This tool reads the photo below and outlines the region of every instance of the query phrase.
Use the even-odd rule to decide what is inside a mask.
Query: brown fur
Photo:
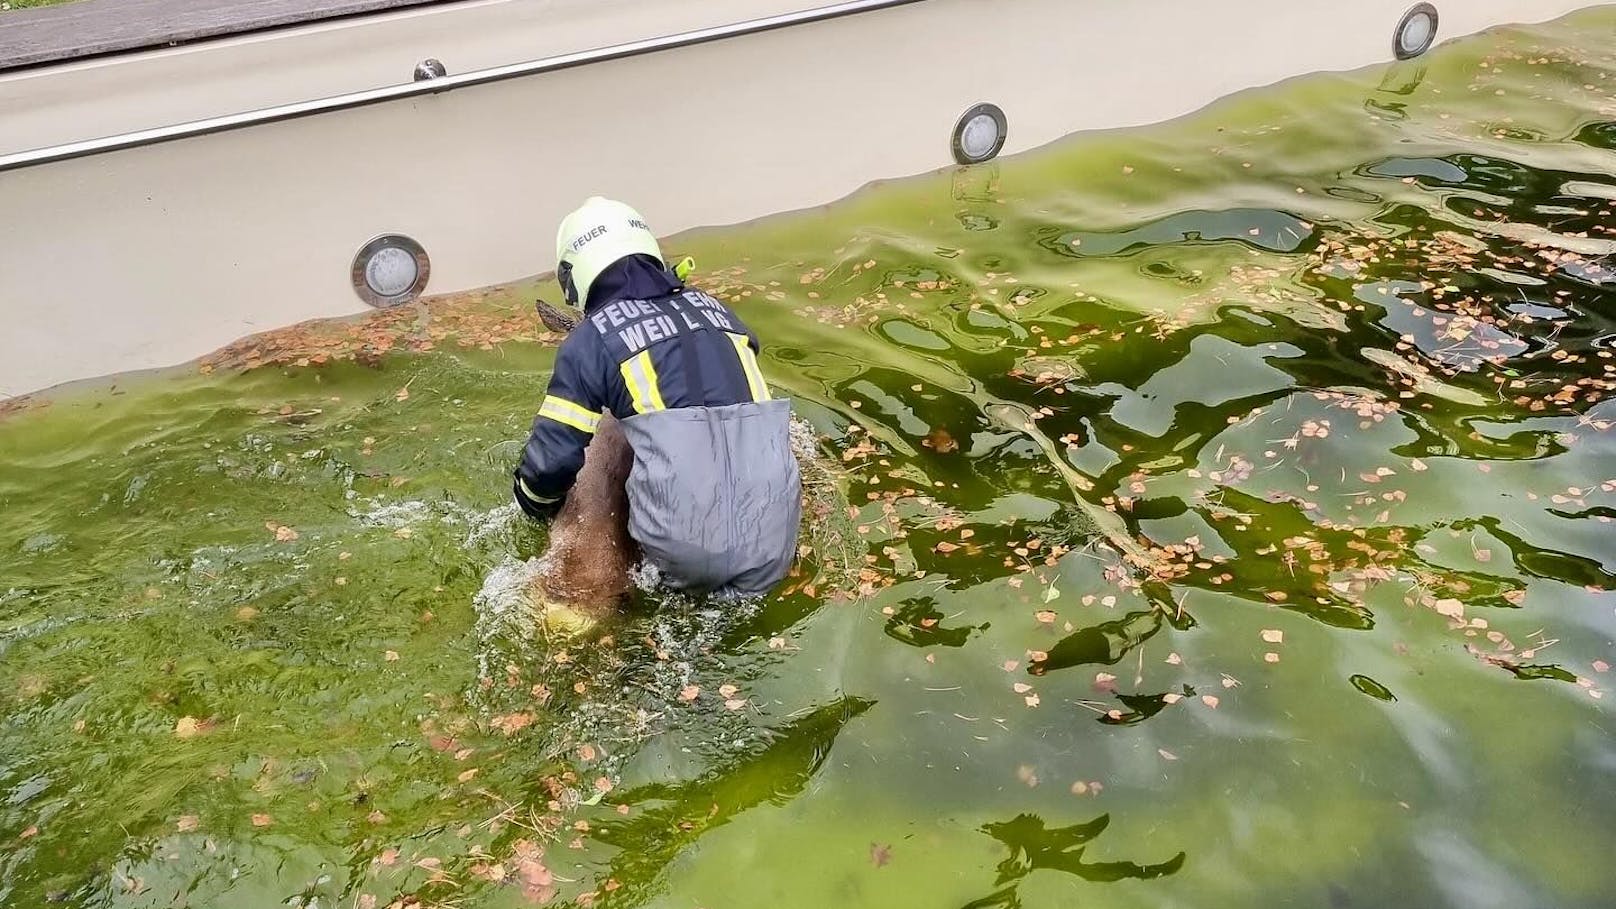
[[[585,462],[563,506],[551,524],[549,544],[542,561],[544,568],[538,582],[538,593],[545,606],[564,606],[588,620],[604,618],[628,592],[631,584],[629,571],[641,556],[627,529],[628,505],[625,485],[632,465],[633,453],[615,418],[605,413],[586,451]],[[548,329],[565,334],[577,325],[577,317],[538,300],[535,308]]]
[[[545,567],[539,581],[540,592],[548,603],[567,606],[590,618],[603,618],[629,590],[631,583],[629,573],[641,553],[627,530],[628,504],[625,486],[633,459],[632,450],[615,419],[607,413],[586,450],[585,463],[550,529],[550,540],[543,560]]]

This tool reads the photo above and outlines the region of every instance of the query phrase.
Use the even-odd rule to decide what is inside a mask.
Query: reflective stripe
[[[747,336],[726,332],[735,347],[748,382],[753,402],[767,401],[771,399],[770,393],[761,373],[755,354],[751,348]]]
[[[518,485],[522,495],[530,501],[539,504],[552,504],[559,501],[559,497],[544,497],[537,494],[526,484],[525,479],[518,477]]]
[[[665,410],[666,406],[659,389],[659,378],[653,364],[650,350],[646,350],[619,365],[620,370],[630,391],[633,405],[637,413],[643,413]]]
[[[592,412],[574,402],[549,394],[545,399],[539,412],[539,416],[571,427],[592,435],[597,429],[602,416],[597,412]]]

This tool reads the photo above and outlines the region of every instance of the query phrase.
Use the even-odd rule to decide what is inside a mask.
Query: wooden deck
[[[336,18],[442,3],[452,0],[80,0],[62,5],[0,12],[0,71],[71,61],[94,56],[156,48]]]

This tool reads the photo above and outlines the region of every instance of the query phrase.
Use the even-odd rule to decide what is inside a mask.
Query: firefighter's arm
[[[541,518],[552,516],[559,509],[584,462],[585,449],[599,424],[604,400],[598,360],[605,354],[587,326],[573,332],[562,345],[544,401],[534,421],[521,461],[515,471],[514,492],[517,503],[530,517]]]

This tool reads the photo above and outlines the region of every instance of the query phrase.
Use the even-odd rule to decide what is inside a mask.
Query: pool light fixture
[[[430,276],[430,261],[421,245],[409,237],[397,234],[385,234],[369,241],[358,251],[351,269],[351,282],[357,294],[367,304],[381,309],[413,301],[424,289]]]
[[[446,66],[436,58],[426,58],[417,64],[413,73],[413,81],[419,82],[443,77],[447,75]]]
[[[1398,60],[1412,59],[1425,53],[1435,43],[1439,22],[1439,15],[1435,6],[1428,2],[1421,2],[1409,9],[1399,22],[1394,32],[1394,53]]]
[[[952,139],[952,152],[955,161],[962,165],[981,163],[997,156],[1003,147],[1007,134],[1007,122],[1004,112],[996,105],[989,103],[980,103],[967,110],[959,119],[954,127]]]

